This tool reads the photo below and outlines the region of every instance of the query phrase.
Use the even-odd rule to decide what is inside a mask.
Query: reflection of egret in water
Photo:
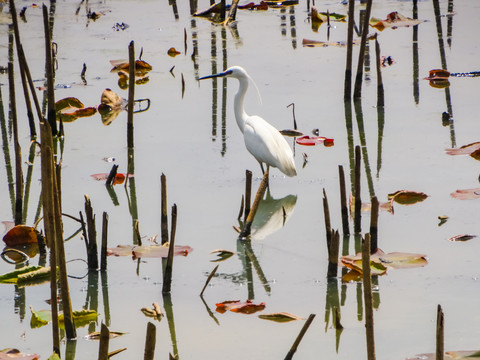
[[[279,199],[274,199],[268,191],[266,198],[261,201],[260,203],[252,225],[251,238],[256,240],[260,240],[277,231],[284,226],[293,212],[297,200],[297,196],[291,194]]]

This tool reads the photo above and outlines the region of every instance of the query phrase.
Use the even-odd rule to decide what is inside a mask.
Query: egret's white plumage
[[[250,78],[247,72],[241,66],[232,66],[223,72],[218,74],[206,76],[199,79],[199,80],[216,77],[231,77],[239,80],[239,87],[234,99],[234,108],[235,116],[238,126],[243,134],[246,148],[255,158],[260,164],[263,172],[263,162],[268,166],[276,167],[287,176],[296,176],[297,174],[292,151],[282,134],[274,127],[262,118],[256,115],[249,115],[245,112],[244,105],[244,100]]]

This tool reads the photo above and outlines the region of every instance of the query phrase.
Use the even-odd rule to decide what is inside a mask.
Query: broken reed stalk
[[[444,314],[442,308],[440,304],[438,304],[437,309],[437,314],[436,335],[436,355],[435,359],[438,360],[444,360]]]
[[[26,107],[30,130],[30,135],[32,139],[36,137],[36,132],[32,109],[28,88],[25,71],[23,64],[23,61],[20,60],[20,53],[19,46],[21,43],[17,16],[15,7],[14,0],[10,0],[10,12],[12,19],[14,31],[15,41],[17,45],[17,54],[19,61],[20,74]]]
[[[25,54],[23,50],[23,46],[21,44],[17,44],[19,56],[19,60],[23,67],[28,83],[30,90],[30,92],[33,98],[38,119],[41,123],[44,120],[41,108],[39,103],[38,98],[36,95],[36,91],[35,86],[32,79],[28,64],[26,60]]]
[[[119,165],[114,164],[108,176],[105,184],[106,186],[110,186],[113,185],[113,182],[117,174],[118,166]]]
[[[45,43],[46,59],[46,65],[47,91],[47,118],[49,123],[51,127],[52,134],[55,135],[57,134],[56,116],[55,106],[54,83],[54,72],[52,51],[53,51],[51,39],[51,35],[48,12],[47,6],[44,3],[42,7],[43,12],[44,28]]]
[[[162,172],[161,179],[161,243],[162,245],[168,242],[168,225],[167,202],[167,188],[166,177]]]
[[[316,315],[314,314],[310,314],[295,341],[284,360],[291,360],[297,349],[302,339]]]
[[[108,228],[108,214],[105,212],[103,212],[102,225],[102,233],[101,254],[101,265],[100,267],[101,271],[106,271],[107,267],[107,250]]]
[[[354,233],[360,233],[361,231],[361,173],[361,150],[359,144],[355,148],[355,168],[354,199]]]
[[[201,298],[202,297],[204,292],[210,281],[213,277],[217,270],[219,266],[218,264],[211,272],[207,278],[207,279],[203,288],[200,294]]]
[[[344,101],[350,100],[351,96],[352,80],[352,63],[353,41],[354,19],[354,0],[349,0],[348,5],[348,13],[347,20],[348,18],[347,39],[347,44],[346,67],[345,73],[344,96]]]
[[[365,56],[365,52],[368,33],[370,14],[371,14],[372,0],[367,0],[365,15],[363,21],[361,25],[361,40],[358,60],[356,77],[354,87],[354,93],[353,95],[354,99],[360,99],[361,97],[362,86],[363,74],[363,69]]]
[[[227,24],[228,24],[236,20],[236,16],[239,0],[232,0],[232,5],[231,3],[229,14],[224,23]],[[225,1],[222,2],[225,4]],[[224,7],[225,9],[225,6]]]
[[[172,272],[174,252],[176,226],[177,208],[175,203],[172,207],[172,225],[171,236],[169,244],[169,248],[167,260],[165,267],[163,280],[163,284],[162,293],[166,294],[170,293],[171,289]]]
[[[134,104],[135,82],[135,58],[134,41],[131,41],[128,48],[129,50],[129,76],[128,99],[128,109],[127,132],[127,145],[130,149],[134,147],[134,142],[133,131],[134,129],[133,124]]]
[[[334,231],[330,230],[331,235],[330,242],[331,243],[327,243],[328,249],[328,257],[329,259],[327,275],[328,278],[335,277],[337,276],[338,270],[339,243],[340,237],[338,230]]]
[[[110,333],[108,328],[102,321],[100,335],[99,351],[98,360],[108,360],[109,358],[108,353],[109,345]]]
[[[267,166],[267,169],[264,174],[261,182],[256,194],[253,204],[245,222],[242,230],[238,238],[245,240],[247,236],[249,236],[251,232],[251,227],[259,205],[263,197],[265,192],[268,185],[269,170]]]
[[[252,177],[252,173],[250,170],[246,170],[246,175],[245,196],[245,205],[244,222],[246,221],[251,208],[251,195]]]
[[[370,227],[371,243],[370,250],[371,254],[375,253],[375,252],[378,247],[378,222],[379,208],[379,204],[378,200],[376,196],[374,196],[371,200],[371,210]]]
[[[22,167],[21,149],[18,138],[18,126],[16,108],[14,77],[14,68],[13,63],[9,61],[8,64],[9,97],[10,103],[10,112],[13,128],[13,137],[15,157],[15,207],[14,222],[16,226],[22,224],[23,204],[23,191],[24,183]]]
[[[346,188],[344,170],[342,165],[339,165],[339,173],[340,191],[341,211],[342,217],[343,235],[349,235],[350,233],[349,229],[348,208],[347,203]]]
[[[377,107],[383,107],[384,105],[384,90],[382,76],[380,61],[380,47],[379,43],[377,39],[377,34],[375,34],[375,40],[376,62],[377,84]]]
[[[53,157],[51,131],[48,123],[45,122],[40,124],[41,140],[41,170],[43,213],[43,217],[45,236],[50,249],[50,266],[51,270],[50,285],[52,320],[53,352],[60,354],[60,342],[58,322],[57,284],[57,272],[53,269],[57,269],[57,258],[56,243],[55,239],[56,235],[55,224],[54,198],[53,193],[54,183],[53,168]]]
[[[370,259],[370,234],[367,233],[363,242],[362,251],[362,264],[363,278],[364,292],[365,314],[366,341],[367,347],[367,360],[375,360],[374,326],[373,311],[372,288],[371,276]]]
[[[152,360],[154,359],[156,340],[156,327],[153,323],[149,322],[148,321],[147,327],[145,345],[144,356],[144,360]]]
[[[89,270],[98,270],[98,253],[96,237],[96,226],[95,217],[89,196],[85,193],[85,210],[87,225],[87,229],[88,239],[84,239],[87,243],[87,258],[88,266]]]

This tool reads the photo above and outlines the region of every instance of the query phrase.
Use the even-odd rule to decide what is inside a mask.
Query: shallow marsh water
[[[351,143],[365,145],[371,177],[370,191],[363,166],[362,195],[366,200],[372,190],[382,203],[392,191],[404,189],[426,192],[430,198],[413,206],[395,205],[395,213],[379,212],[379,246],[386,252],[398,251],[427,254],[430,263],[422,268],[394,270],[379,278],[375,290],[377,305],[374,312],[376,349],[378,359],[401,359],[435,349],[436,304],[441,304],[445,313],[445,350],[473,350],[478,346],[479,240],[453,243],[446,239],[461,233],[478,234],[478,200],[459,201],[449,195],[457,189],[478,188],[479,163],[469,156],[447,156],[443,150],[479,141],[478,78],[450,78],[450,92],[454,124],[442,127],[441,114],[447,110],[445,90],[433,88],[422,78],[442,64],[432,1],[418,1],[418,19],[429,20],[418,26],[418,83],[414,78],[413,28],[386,29],[378,35],[382,55],[392,56],[397,63],[382,70],[385,93],[385,123],[380,137],[377,117],[374,48],[370,42],[371,68],[364,83],[362,101],[364,131],[360,137],[354,113],[351,139],[346,126],[343,87],[346,48],[334,47],[303,48],[302,38],[328,41],[326,24],[312,32],[306,1],[286,10],[238,11],[236,39],[230,29],[191,16],[188,2],[178,2],[178,20],[169,1],[88,2],[92,10],[106,13],[95,22],[87,20],[84,5],[76,16],[77,3],[60,2],[56,4],[53,40],[58,44],[56,83],[69,86],[56,89],[56,99],[74,95],[87,106],[98,106],[103,89],[110,88],[125,98],[128,93],[117,86],[118,76],[111,72],[110,60],[128,58],[128,43],[134,39],[137,58],[143,46],[143,59],[153,66],[148,83],[135,88],[135,98],[151,98],[151,109],[135,116],[135,190],[140,232],[144,240],[160,232],[160,174],[167,175],[169,205],[178,204],[177,243],[195,249],[186,257],[175,257],[171,298],[162,298],[161,259],[109,258],[106,286],[102,287],[100,276],[69,280],[74,309],[98,307],[99,322],[78,330],[75,355],[64,358],[91,359],[97,356],[99,343],[82,339],[104,321],[111,330],[129,333],[110,342],[110,350],[128,347],[117,359],[141,359],[148,320],[139,310],[157,300],[172,316],[157,323],[156,359],[177,351],[181,359],[283,359],[303,325],[303,321],[279,324],[259,319],[255,314],[215,313],[215,303],[235,299],[267,303],[265,313],[285,311],[307,318],[312,312],[317,315],[294,356],[299,359],[353,359],[366,357],[361,284],[326,281],[327,261],[321,189],[328,193],[333,227],[341,229],[337,165],[343,165],[350,185]],[[234,119],[232,104],[237,81],[227,80],[226,109],[222,109],[222,81],[218,80],[216,127],[212,119],[212,80],[197,82],[198,77],[222,71],[225,65],[242,65],[256,82],[262,95],[262,105],[251,88],[246,100],[247,113],[262,115],[279,129],[292,128],[292,110],[286,106],[293,102],[300,131],[307,133],[318,127],[322,136],[335,138],[335,147],[295,147],[298,177],[286,178],[274,168],[271,173],[270,192],[274,199],[286,198],[291,206],[286,226],[259,233],[250,246],[267,281],[263,284],[256,269],[244,265],[244,244],[237,241],[236,222],[247,169],[254,171],[254,190],[260,182],[260,168],[246,149]],[[126,113],[121,113],[110,126],[103,125],[99,115],[65,124],[65,147],[62,159],[63,212],[74,215],[83,209],[83,195],[89,194],[97,217],[98,232],[102,211],[109,213],[109,246],[133,243],[132,216],[127,205],[131,196],[122,185],[114,187],[119,205],[115,205],[102,183],[93,180],[89,175],[109,172],[112,165],[102,158],[114,157],[121,173],[127,170]],[[31,330],[29,306],[37,310],[48,308],[49,286],[43,285],[16,290],[10,285],[0,286],[0,348],[13,347],[47,358],[51,352],[51,326]],[[441,17],[447,66],[451,72],[477,71],[480,51],[477,1],[455,1],[451,45],[447,42],[447,17]],[[20,23],[21,36],[34,79],[43,79],[44,59],[42,13],[29,2],[18,2],[17,9],[27,5],[26,23]],[[383,19],[393,11],[412,17],[412,1],[384,1],[373,5],[372,16]],[[198,295],[214,265],[210,251],[221,247],[239,253],[222,264],[204,295],[205,304]],[[40,157],[34,163],[27,224],[33,224],[40,191]],[[12,220],[6,168],[0,165],[0,220]],[[338,336],[325,312],[334,294],[338,294],[343,332]],[[7,64],[8,7],[4,7],[0,21],[2,66]],[[67,259],[87,258],[80,234],[66,244]],[[319,10],[346,14],[348,8],[340,3],[316,1]],[[343,41],[346,37],[346,23],[333,23],[329,41]],[[25,162],[30,139],[26,123],[19,128]],[[24,117],[21,83],[16,83],[19,118]],[[87,271],[81,263],[69,264],[71,275],[82,276]],[[66,236],[77,230],[76,224],[65,219]],[[183,53],[173,59],[166,54],[171,46]],[[7,109],[8,86],[1,86],[3,104]],[[130,28],[114,32],[112,25],[125,22]],[[83,85],[79,75],[85,62],[87,85]],[[348,253],[355,253],[355,239],[351,235]],[[449,215],[448,221],[439,228],[439,215]],[[447,14],[447,1],[440,1],[441,14]],[[303,169],[301,152],[308,153],[308,163]],[[369,214],[363,214],[363,229],[368,229]],[[1,262],[0,274],[13,268]],[[188,49],[184,54],[184,29],[187,34]],[[185,78],[185,93],[182,99],[181,75]],[[199,10],[209,6],[206,1],[198,3]],[[195,44],[198,52],[193,62],[191,55]],[[0,74],[0,83],[7,84],[7,76]],[[414,86],[418,86],[418,101],[414,95]]]

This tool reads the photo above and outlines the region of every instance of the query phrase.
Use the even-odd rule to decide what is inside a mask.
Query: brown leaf
[[[63,99],[59,100],[55,103],[55,109],[57,112],[70,107],[71,108],[84,108],[84,104],[81,101],[74,97],[68,97]]]
[[[265,308],[265,303],[255,304],[250,300],[244,302],[238,301],[225,301],[221,303],[216,304],[217,308],[216,311],[222,313],[228,310],[239,313],[247,314],[251,314],[256,312],[261,311]]]
[[[178,51],[173,47],[171,47],[167,52],[168,55],[172,57],[174,57],[181,54],[182,53]]]
[[[27,226],[23,225],[18,225],[13,228],[7,232],[3,238],[3,240],[7,246],[14,246],[27,244],[32,243],[38,243],[38,239],[39,233],[32,227]]]

